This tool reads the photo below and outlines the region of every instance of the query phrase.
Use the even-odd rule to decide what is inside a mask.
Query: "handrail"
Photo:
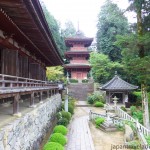
[[[46,87],[53,86],[58,86],[58,84],[49,82],[47,81],[38,80],[34,79],[26,78],[15,76],[8,75],[2,74],[0,74],[0,90],[2,90],[10,88],[16,88],[25,87],[23,88],[32,87],[43,87],[48,86]]]

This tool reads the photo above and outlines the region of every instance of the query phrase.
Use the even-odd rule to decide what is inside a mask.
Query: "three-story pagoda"
[[[76,35],[73,37],[69,37],[65,39],[65,45],[71,49],[65,53],[65,55],[66,59],[70,60],[70,63],[65,65],[65,69],[70,73],[72,79],[79,79],[77,80],[87,79],[88,72],[89,72],[91,68],[89,62],[88,63],[89,53],[90,53],[87,49],[91,44],[93,40],[93,38],[88,38],[82,35],[83,34],[79,31],[77,31]]]

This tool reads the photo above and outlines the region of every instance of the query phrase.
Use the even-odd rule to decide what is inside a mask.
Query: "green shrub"
[[[150,147],[150,136],[145,136],[145,138],[147,142],[147,143]]]
[[[105,118],[100,117],[98,117],[100,118],[96,118],[95,121],[96,127],[99,127],[103,122],[104,124]]]
[[[60,133],[64,135],[66,135],[68,131],[68,130],[65,126],[61,125],[57,125],[57,127],[56,125],[53,131],[55,133]]]
[[[137,111],[133,112],[133,114],[133,116],[132,114],[133,118],[138,119],[139,123],[143,124],[143,112],[141,111]]]
[[[133,111],[134,113],[137,109],[136,106],[132,106],[130,107],[131,115],[133,115]]]
[[[69,123],[68,119],[64,118],[60,118],[57,123],[58,125],[62,125],[67,126]]]
[[[95,93],[91,94],[87,97],[87,101],[89,104],[93,104],[97,101],[99,101],[103,103],[105,103],[104,97],[98,92],[93,92]]]
[[[64,148],[61,144],[54,142],[49,142],[45,144],[43,150],[64,150]]]
[[[135,135],[137,130],[135,124],[135,123],[131,121],[124,121],[124,125],[125,124],[129,125],[132,129],[134,133]]]
[[[67,142],[66,137],[60,133],[53,133],[50,138],[49,141],[51,142],[55,142],[61,144],[63,147]]]
[[[121,106],[121,109],[126,112],[127,111],[125,107],[123,106]]]
[[[88,83],[88,79],[84,79],[83,78],[82,83]]]
[[[71,119],[71,113],[70,112],[62,111],[60,113],[63,119],[64,118],[66,118],[69,122]]]
[[[74,79],[69,79],[70,83],[78,83],[78,80]]]
[[[98,101],[93,105],[96,107],[104,107],[104,104],[102,102],[98,102]]]
[[[73,105],[69,103],[68,106],[68,111],[72,114],[74,114],[74,106]]]

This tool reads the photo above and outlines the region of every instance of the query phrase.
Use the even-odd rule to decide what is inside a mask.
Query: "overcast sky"
[[[86,36],[91,37],[95,37],[97,29],[96,27],[97,21],[98,18],[97,18],[99,11],[100,13],[100,8],[103,4],[105,0],[42,0],[45,4],[50,13],[60,22],[62,27],[63,27],[64,23],[68,20],[72,21],[76,29],[77,29],[78,25],[78,20],[79,22],[79,26],[80,30],[82,30]],[[118,4],[118,6],[122,9],[126,9],[128,6],[128,0],[114,0],[114,2]],[[130,22],[132,22],[132,17],[130,14],[129,21]]]

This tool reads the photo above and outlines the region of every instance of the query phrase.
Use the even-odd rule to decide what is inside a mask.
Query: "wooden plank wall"
[[[36,63],[31,60],[25,55],[18,53],[19,52],[14,50],[4,49],[0,48],[0,74],[4,74],[8,75],[17,76],[21,77],[34,79],[41,80],[45,80],[46,76],[46,71],[45,67],[41,66],[40,64]]]

